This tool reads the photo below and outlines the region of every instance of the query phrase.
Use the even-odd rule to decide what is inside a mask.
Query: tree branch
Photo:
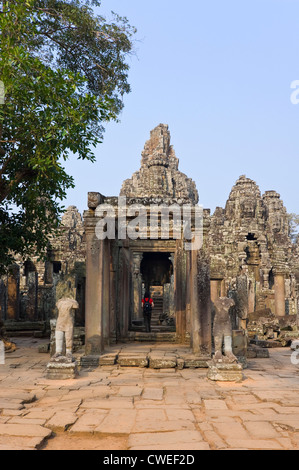
[[[0,181],[0,203],[1,203],[8,197],[14,186],[16,186],[25,180],[29,181],[33,180],[37,173],[36,171],[31,169],[32,168],[26,168],[16,173],[15,178],[8,183],[2,178]]]

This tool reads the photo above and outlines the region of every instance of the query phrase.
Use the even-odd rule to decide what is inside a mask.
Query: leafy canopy
[[[289,233],[291,238],[294,243],[298,240],[299,232],[299,215],[294,213],[290,214],[288,214],[289,222]]]
[[[135,29],[130,26],[127,19],[114,14],[112,22],[108,23],[103,16],[95,16],[94,7],[101,6],[98,0],[10,0],[0,2],[0,78],[5,88],[5,103],[0,105],[0,271],[13,262],[14,255],[18,253],[24,257],[45,252],[48,244],[49,236],[58,225],[61,210],[60,201],[65,198],[67,189],[74,186],[74,180],[65,172],[62,162],[74,153],[78,158],[94,161],[93,148],[102,142],[105,123],[116,120],[123,107],[123,95],[130,92],[127,58],[132,51]]]

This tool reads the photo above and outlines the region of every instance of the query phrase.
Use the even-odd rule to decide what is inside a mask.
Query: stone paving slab
[[[28,424],[11,424],[7,423],[5,424],[0,424],[0,436],[5,436],[28,437],[40,437],[43,439],[51,436],[51,432],[49,429],[38,425]]]
[[[180,446],[184,444],[193,445],[197,445],[204,440],[201,435],[198,431],[185,431],[163,432],[132,434],[130,436],[128,444],[129,448],[142,448],[146,447],[149,448],[150,446],[156,450],[156,447],[167,449],[170,446]]]
[[[299,367],[292,365],[290,359],[291,353],[286,349],[271,350],[269,359],[251,359],[243,382],[239,384],[211,382],[206,378],[207,370],[195,368],[182,369],[175,368],[159,370],[135,367],[122,368],[118,364],[96,367],[91,370],[81,369],[77,380],[59,381],[47,380],[45,376],[48,355],[38,353],[38,340],[32,343],[30,338],[18,339],[18,357],[8,356],[5,365],[0,365],[0,450],[30,450],[49,447],[53,450],[56,440],[61,447],[62,436],[66,436],[65,444],[74,442],[73,447],[86,435],[85,443],[102,448],[102,443],[123,442],[124,450],[216,450],[231,449],[268,450],[299,450]],[[163,352],[163,358],[173,361],[187,352],[176,345],[144,345],[133,344],[130,351],[130,345],[126,345],[127,357],[135,358],[136,354],[153,354],[154,358]],[[113,352],[117,355],[123,349],[115,348]]]

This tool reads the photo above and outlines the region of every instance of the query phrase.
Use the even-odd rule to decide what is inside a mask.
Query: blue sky
[[[131,67],[129,77],[133,92],[125,97],[125,107],[120,117],[120,122],[107,125],[104,142],[96,150],[97,163],[71,161],[65,166],[75,180],[76,188],[69,191],[65,206],[76,205],[81,212],[87,208],[87,191],[98,191],[107,196],[118,195],[123,181],[139,169],[142,150],[151,130],[160,123],[168,124],[177,156],[180,160],[180,170],[195,180],[200,196],[200,203],[213,211],[218,206],[224,206],[231,190],[239,176],[244,174],[257,182],[262,192],[273,189],[279,192],[289,212],[299,213],[297,188],[299,175],[299,106],[291,103],[291,83],[299,78],[299,0],[187,0],[183,2],[176,0],[103,0],[99,13],[109,18],[111,10],[128,17],[130,23],[138,28],[135,47],[136,54],[128,59]]]

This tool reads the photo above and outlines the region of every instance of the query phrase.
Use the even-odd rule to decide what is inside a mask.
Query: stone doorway
[[[171,253],[159,252],[145,252],[141,263],[142,291],[142,298],[146,292],[149,292],[154,301],[154,305],[155,305],[152,316],[152,332],[176,332],[176,325],[174,309],[174,281],[173,256]]]

